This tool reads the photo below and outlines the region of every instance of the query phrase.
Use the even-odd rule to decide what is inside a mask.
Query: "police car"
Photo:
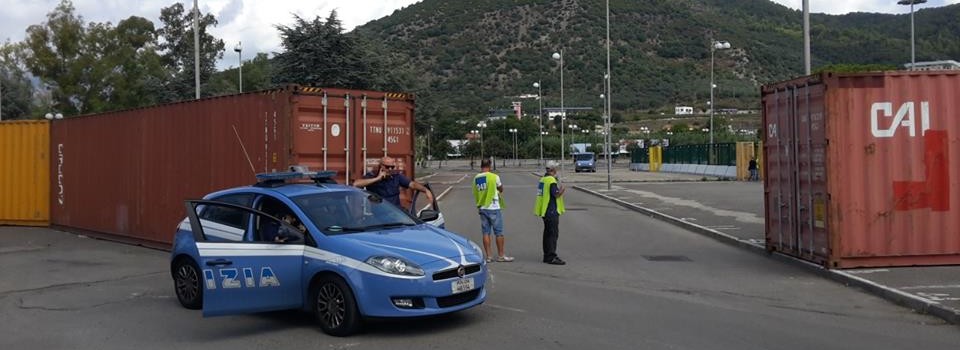
[[[467,309],[485,302],[487,270],[480,247],[470,240],[426,223],[438,219],[437,211],[424,210],[416,217],[366,191],[333,183],[332,172],[311,173],[289,172],[258,175],[258,184],[215,192],[199,200],[186,201],[187,217],[179,226],[175,236],[170,265],[178,301],[186,308],[203,310],[203,316],[229,315],[288,309],[301,309],[314,312],[321,329],[330,335],[343,336],[358,332],[365,317],[413,317],[443,314]],[[292,182],[308,177],[315,181],[310,184]]]

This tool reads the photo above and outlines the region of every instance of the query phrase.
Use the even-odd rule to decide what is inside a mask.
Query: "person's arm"
[[[431,191],[427,188],[421,184],[415,181],[410,181],[408,188],[412,188],[413,189],[424,193],[427,197],[428,202],[432,204],[434,200],[434,197]]]
[[[373,184],[377,183],[385,177],[385,172],[381,172],[377,174],[379,175],[369,178],[365,178],[359,179],[354,182],[353,186],[359,188],[364,188]]]
[[[565,187],[559,185],[558,183],[553,183],[555,184],[551,184],[551,193],[553,193],[555,197],[559,197],[563,196],[565,189]]]

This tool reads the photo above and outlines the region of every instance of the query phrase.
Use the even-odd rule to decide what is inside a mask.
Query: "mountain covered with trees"
[[[531,83],[542,81],[545,106],[560,106],[560,73],[551,53],[564,51],[564,105],[599,107],[606,62],[605,40],[606,24],[604,0],[496,0],[474,1],[425,0],[355,29],[351,34],[381,44],[383,52],[402,64],[389,69],[409,70],[415,78],[404,88],[418,93],[429,114],[446,115],[483,113],[492,108],[506,108],[520,95],[538,93]],[[704,110],[709,99],[711,40],[730,41],[732,49],[715,51],[717,107],[757,108],[760,85],[802,75],[802,13],[767,0],[612,0],[610,4],[611,59],[614,113],[672,111],[674,105],[690,105]],[[909,15],[854,13],[843,15],[811,15],[813,68],[839,64],[879,64],[894,68],[910,61],[910,38]],[[960,4],[937,8],[920,8],[916,14],[917,60],[960,59]]]
[[[605,61],[605,0],[424,0],[346,33],[335,13],[297,17],[275,26],[283,44],[279,53],[260,53],[242,63],[245,92],[292,84],[413,92],[417,95],[418,120],[428,125],[484,115],[491,109],[505,109],[521,95],[537,94],[533,82],[541,81],[544,107],[557,107],[560,103],[559,62],[551,58],[553,52],[564,50],[564,105],[600,108]],[[612,0],[610,26],[614,120],[635,114],[671,111],[676,104],[705,109],[709,96],[711,40],[730,41],[732,49],[715,51],[717,108],[757,108],[760,85],[797,76],[802,73],[802,40],[801,13],[767,0]],[[0,44],[0,66],[4,118],[34,118],[54,109],[70,116],[193,99],[193,31],[190,7],[177,3],[159,10],[159,24],[134,15],[115,24],[86,22],[68,0],[61,0],[43,22],[28,27],[23,42]],[[815,14],[811,17],[813,67],[897,67],[909,60],[909,15],[854,13],[840,16]],[[917,60],[960,59],[960,4],[936,8],[922,8],[916,13]],[[206,29],[218,24],[214,14],[201,14],[201,97],[238,93],[237,68],[217,72],[214,62],[223,57],[225,44]],[[530,99],[524,105],[528,113],[537,101]]]

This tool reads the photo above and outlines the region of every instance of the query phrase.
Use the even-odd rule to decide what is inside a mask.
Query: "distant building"
[[[687,106],[676,106],[675,109],[675,115],[690,115],[694,114],[694,110],[693,107]]]
[[[916,62],[916,64],[909,63],[903,65],[907,70],[919,71],[951,70],[960,70],[960,62],[953,60],[943,60],[937,61]]]
[[[562,109],[565,110],[567,115],[576,115],[592,111],[593,107],[566,107]],[[548,117],[555,117],[561,115],[561,108],[555,107],[544,107],[543,110],[547,113]]]

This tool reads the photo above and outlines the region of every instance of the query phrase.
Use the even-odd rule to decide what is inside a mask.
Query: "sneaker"
[[[501,256],[497,258],[498,263],[499,262],[511,262],[515,260],[513,257],[505,256]]]
[[[486,263],[491,263],[495,260],[491,257],[488,257],[484,260],[486,260]]]
[[[555,258],[550,261],[546,262],[547,264],[558,265],[564,265],[567,263],[558,257],[556,258]]]

